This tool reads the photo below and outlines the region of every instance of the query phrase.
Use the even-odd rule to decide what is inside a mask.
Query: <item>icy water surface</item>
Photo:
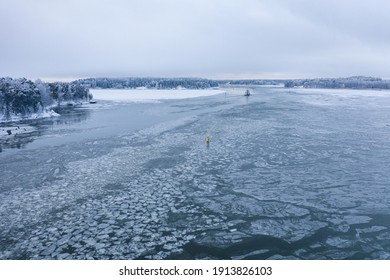
[[[0,259],[277,259],[390,259],[390,92],[288,90],[280,89],[257,89],[248,99],[231,90],[225,95],[150,104],[117,104],[101,102],[101,108],[91,109],[83,122],[55,126],[49,134],[43,133],[24,149],[0,152]],[[205,142],[206,134],[212,139],[208,147]]]

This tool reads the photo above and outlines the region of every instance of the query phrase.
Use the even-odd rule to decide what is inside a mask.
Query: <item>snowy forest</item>
[[[100,88],[104,89],[111,88],[115,88],[119,89],[126,88],[142,88],[165,89],[174,89],[178,88],[197,89],[203,89],[210,88],[218,86],[218,82],[213,80],[198,78],[146,78],[130,77],[128,78],[93,78],[83,79],[75,81],[76,84],[86,86],[90,88]]]
[[[41,113],[48,109],[61,106],[62,102],[79,102],[91,100],[92,96],[87,87],[74,83],[54,82],[56,83],[46,83],[39,80],[33,82],[30,80],[24,78],[14,79],[7,77],[5,78],[0,78],[0,120],[9,120],[13,116],[18,116],[22,118],[26,118],[30,116],[34,113]]]
[[[296,87],[311,88],[335,88],[364,89],[390,89],[390,80],[384,80],[380,78],[359,76],[353,76],[355,77],[341,78],[330,78],[310,79],[290,80],[285,82],[285,87],[288,88]]]
[[[362,89],[390,89],[390,81],[379,78],[359,76],[353,76],[355,77],[339,78],[298,79],[255,79],[233,80],[217,80],[197,78],[139,78],[135,77],[123,78],[94,78],[82,79],[72,82],[72,83],[90,88],[100,88],[104,89],[113,88],[121,89],[126,88],[141,88],[164,89],[174,89],[178,88],[195,89],[202,89],[218,87],[245,86],[266,86],[270,87],[283,85],[287,88],[297,87],[312,88],[339,88]]]

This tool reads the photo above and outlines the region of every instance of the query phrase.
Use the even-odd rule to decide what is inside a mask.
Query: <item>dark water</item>
[[[77,109],[58,119],[36,123],[39,133],[20,149],[4,149],[0,156],[0,259],[245,259],[390,259],[390,93],[353,91],[287,91],[283,89],[255,89],[253,95],[246,99],[230,88],[227,95],[164,102],[156,104],[118,104],[102,101],[97,107]],[[211,140],[208,147],[204,140],[208,134]]]

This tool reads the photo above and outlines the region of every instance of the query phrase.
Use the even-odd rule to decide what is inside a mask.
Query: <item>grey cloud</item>
[[[75,0],[67,1],[16,1],[1,1],[0,18],[0,76],[54,77],[125,76],[191,76],[214,77],[232,76],[249,77],[342,76],[361,74],[388,77],[390,61],[388,53],[389,39],[384,34],[390,27],[387,18],[390,5],[383,1],[333,1],[277,0],[273,1],[249,0],[238,1],[210,0],[165,0],[128,1],[122,0],[100,1]]]

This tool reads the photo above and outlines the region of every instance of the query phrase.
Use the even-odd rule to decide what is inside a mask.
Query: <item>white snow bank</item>
[[[48,109],[43,112],[38,113],[34,113],[27,117],[23,117],[19,115],[11,115],[11,118],[7,120],[0,113],[0,123],[3,122],[11,122],[24,120],[33,119],[38,119],[42,118],[55,117],[60,116],[59,114],[50,109]]]
[[[91,89],[90,91],[93,95],[94,99],[99,100],[105,100],[123,102],[136,102],[145,103],[156,102],[159,100],[178,99],[182,99],[200,97],[209,96],[224,93],[224,91],[220,90],[211,89],[203,90],[190,90],[186,89],[182,90],[168,90],[146,89],[142,90],[132,89]]]
[[[390,94],[390,90],[383,89],[343,89],[311,88],[299,88],[295,87],[293,88],[289,88],[277,89],[280,90],[290,92],[304,93],[313,94],[313,93],[328,94],[344,96],[389,96]]]

